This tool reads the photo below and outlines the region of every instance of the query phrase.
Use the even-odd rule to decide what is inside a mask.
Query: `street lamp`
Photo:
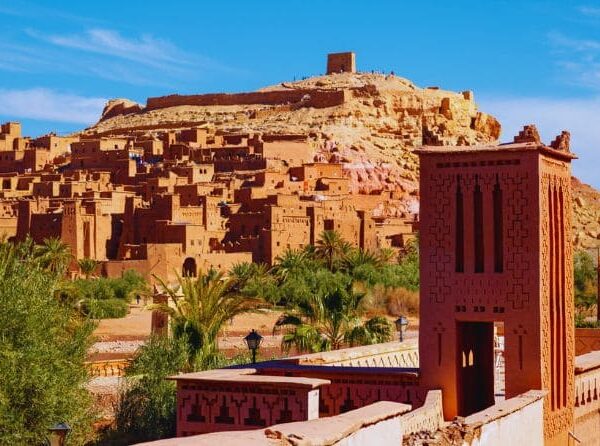
[[[408,319],[405,316],[401,315],[400,316],[395,322],[395,325],[397,330],[399,333],[399,341],[403,343],[403,334],[406,330],[409,323]]]
[[[256,362],[256,351],[260,346],[263,337],[253,329],[244,339],[248,347],[252,352],[252,363],[255,364]]]
[[[50,439],[49,446],[64,446],[66,438],[71,431],[71,427],[65,422],[61,423],[58,423],[48,429],[50,435]]]

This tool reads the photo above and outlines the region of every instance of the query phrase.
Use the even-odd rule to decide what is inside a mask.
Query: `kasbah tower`
[[[544,402],[544,443],[551,445],[569,444],[568,436],[573,427],[574,387],[574,309],[572,265],[570,163],[574,156],[568,150],[568,133],[563,133],[548,147],[542,144],[535,128],[528,126],[514,139],[514,143],[488,147],[424,147],[420,152],[420,189],[421,193],[420,228],[421,295],[419,344],[421,385],[426,389],[442,388],[444,419],[470,415],[494,404],[494,323],[503,322],[505,337],[505,396],[508,400],[533,388],[547,391]]]

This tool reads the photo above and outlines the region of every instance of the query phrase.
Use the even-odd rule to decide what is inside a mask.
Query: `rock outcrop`
[[[138,113],[142,111],[142,107],[138,104],[130,100],[120,98],[122,99],[113,99],[108,101],[103,110],[100,120],[101,121],[117,116],[121,116],[126,115],[133,113]]]
[[[371,194],[383,190],[393,190],[404,197],[402,208],[381,209],[382,214],[399,214],[418,210],[418,163],[413,150],[422,145],[465,145],[488,144],[498,140],[501,128],[499,122],[492,116],[479,111],[471,91],[458,93],[442,90],[436,87],[420,88],[408,80],[392,75],[357,73],[340,73],[271,86],[253,93],[181,96],[177,95],[149,99],[147,108],[123,99],[109,102],[98,123],[81,133],[91,135],[125,135],[133,133],[155,133],[163,130],[200,126],[211,127],[218,131],[275,134],[308,134],[317,151],[316,160],[344,163],[346,173],[352,180],[352,190]],[[581,247],[596,246],[599,242],[600,196],[597,191],[574,180],[575,197],[581,197],[585,205],[576,205],[574,222],[577,245]],[[569,134],[564,133],[551,143],[557,149],[569,149]],[[540,141],[536,129],[526,129],[518,138]]]

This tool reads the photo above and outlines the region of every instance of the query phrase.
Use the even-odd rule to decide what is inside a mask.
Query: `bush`
[[[134,294],[144,294],[147,287],[147,283],[143,276],[134,270],[129,270],[124,272],[121,278],[108,279],[113,290],[116,298],[123,299],[130,301],[135,297]]]
[[[82,313],[93,319],[98,319],[121,318],[127,316],[129,309],[129,305],[126,300],[112,298],[110,299],[88,299],[83,301],[81,307]]]
[[[110,279],[100,278],[94,279],[79,279],[74,281],[74,284],[78,292],[80,298],[90,300],[110,300],[116,298],[115,292],[110,282]]]
[[[576,314],[575,317],[575,324],[576,328],[600,328],[600,321],[598,321],[594,318],[595,319],[587,319],[584,315],[580,314]]]
[[[597,303],[597,297],[596,280],[597,276],[596,267],[592,256],[585,251],[577,251],[574,256],[574,281],[575,303],[576,306],[584,310],[589,308]]]
[[[167,376],[178,373],[186,368],[187,360],[187,346],[184,340],[178,340],[160,336],[156,336],[151,338],[147,344],[140,348],[135,358],[126,371],[126,383],[121,390],[116,408],[114,429],[105,432],[99,444],[114,445],[124,445],[163,438],[175,437],[176,431],[176,386],[174,382],[166,380]]]
[[[419,292],[409,290],[402,288],[387,288],[381,285],[376,285],[371,291],[371,304],[369,310],[369,314],[378,314],[385,313],[391,316],[397,317],[401,315],[406,315],[418,316],[419,310]]]
[[[183,371],[187,372],[197,370],[190,362],[186,338],[170,338],[162,336],[154,336],[140,349],[126,372],[125,384],[121,390],[116,407],[114,426],[102,432],[96,446],[123,446],[135,443],[173,437],[176,435],[176,384],[164,378]],[[234,364],[248,363],[248,357],[240,357],[228,360],[220,356],[214,367],[223,367]]]

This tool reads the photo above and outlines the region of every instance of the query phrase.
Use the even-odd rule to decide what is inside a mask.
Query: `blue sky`
[[[35,135],[54,130],[62,134],[94,123],[107,98],[126,97],[143,103],[147,97],[173,93],[241,91],[324,72],[326,52],[354,50],[359,70],[392,70],[422,86],[436,85],[449,90],[473,90],[481,109],[498,117],[504,125],[502,140],[509,140],[523,123],[536,123],[547,143],[564,128],[572,131],[572,147],[580,156],[573,171],[585,181],[600,188],[600,1],[418,1],[244,1],[105,1],[100,2],[0,0],[0,120],[23,121],[25,134]]]

